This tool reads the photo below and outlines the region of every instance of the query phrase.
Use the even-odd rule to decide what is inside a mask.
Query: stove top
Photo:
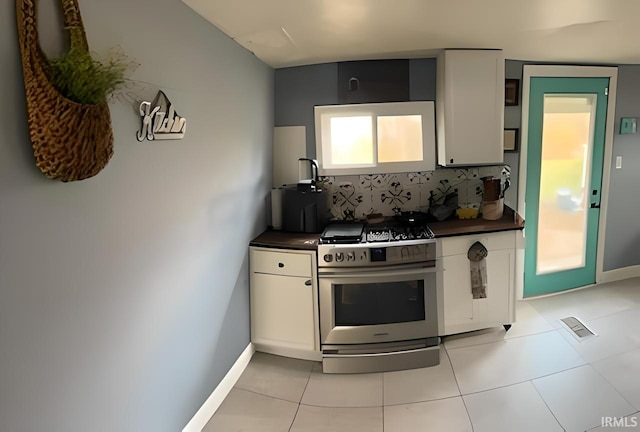
[[[436,243],[434,234],[428,226],[424,224],[403,223],[393,220],[386,222],[371,224],[358,224],[338,223],[330,224],[325,230],[321,236],[318,248],[318,269],[352,268],[385,267],[400,265],[417,264],[425,265],[435,262],[436,248]]]
[[[435,236],[431,229],[425,224],[420,225],[406,224],[394,221],[373,224],[353,223],[337,223],[331,224],[325,229],[320,238],[320,244],[343,244],[348,245],[352,244],[394,242],[421,240],[433,240]]]
[[[364,238],[366,242],[391,242],[407,240],[415,240],[432,239],[436,236],[427,225],[412,225],[394,224],[390,225],[382,224],[376,224],[374,225],[368,225],[365,229]]]

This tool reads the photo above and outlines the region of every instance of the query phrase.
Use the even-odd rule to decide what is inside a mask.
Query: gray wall
[[[518,79],[520,84],[519,93],[519,102],[517,106],[505,106],[504,123],[504,128],[519,128],[518,139],[515,152],[504,152],[504,163],[511,167],[511,186],[505,193],[505,203],[512,208],[517,208],[518,196],[517,198],[520,155],[520,142],[522,103],[522,76],[523,62],[510,60],[505,60],[505,78],[512,79]]]
[[[338,104],[338,63],[326,63],[314,65],[277,69],[275,73],[275,126],[306,126],[306,141],[307,157],[315,158],[316,153],[315,142],[314,106]],[[436,60],[432,58],[426,59],[412,59],[409,64],[410,94],[410,100],[435,100],[435,90]]]
[[[613,156],[611,163],[611,173],[607,212],[607,221],[605,231],[604,271],[608,271],[636,265],[640,265],[640,254],[636,253],[637,244],[640,240],[640,229],[637,216],[640,199],[638,188],[640,184],[640,171],[635,168],[640,164],[640,134],[619,135],[620,117],[640,117],[640,109],[637,104],[640,99],[640,65],[619,65],[618,70],[618,83],[616,99]],[[520,128],[521,120],[521,104],[516,107],[505,107],[505,128]],[[505,162],[512,167],[512,189],[517,190],[517,184],[520,153],[505,153]],[[505,74],[507,78],[516,78],[522,80],[523,65],[532,62],[507,61]],[[622,156],[623,160],[622,169],[615,169],[615,156]],[[505,200],[510,200],[508,191]]]
[[[316,157],[313,106],[318,105],[338,104],[337,80],[338,76],[338,63],[323,64],[279,69],[275,71],[275,126],[298,126],[302,125],[306,127],[306,145],[308,157]],[[423,59],[411,59],[409,63],[410,97],[411,101],[430,100],[436,100],[436,58],[425,58]],[[519,157],[519,152],[505,153],[505,163],[511,166],[511,173],[512,186],[506,193],[505,202],[513,208],[517,206],[517,181]],[[512,128],[520,128],[520,106],[505,107],[505,127]],[[512,61],[506,61],[506,77],[521,79],[522,73],[522,62]]]
[[[604,269],[606,271],[640,264],[640,255],[637,248],[640,241],[640,225],[638,221],[638,213],[640,209],[640,169],[640,134],[619,135],[620,117],[640,117],[640,65],[625,65],[618,68],[618,83],[615,116],[615,130],[607,213],[606,235]],[[622,169],[615,169],[615,160],[617,156],[622,156]]]
[[[330,105],[338,103],[338,92],[337,88],[338,76],[338,67],[337,63],[322,64],[279,69],[275,71],[275,126],[306,126],[306,141],[307,157],[315,158],[316,151],[315,146],[314,111],[314,105]]]
[[[637,216],[640,199],[638,188],[640,184],[640,170],[634,168],[640,165],[640,134],[620,135],[618,131],[621,117],[640,117],[638,102],[640,98],[640,65],[623,65],[619,67],[614,144],[607,218],[604,271],[608,271],[640,264],[640,254],[636,253],[637,244],[640,240],[640,228],[637,222]],[[276,126],[303,125],[307,126],[307,151],[310,156],[315,155],[315,138],[313,132],[313,105],[337,103],[335,86],[337,71],[337,63],[276,70]],[[435,100],[435,59],[415,59],[410,62],[410,100]],[[505,77],[520,80],[520,103],[516,106],[505,107],[504,127],[521,129],[522,101],[522,75],[523,65],[530,62],[507,60],[505,64]],[[520,141],[516,152],[505,153],[505,163],[511,167],[512,184],[505,197],[505,202],[512,207],[516,208],[520,157]],[[623,169],[615,170],[615,156],[623,156]],[[314,86],[306,85],[307,81],[313,81]]]
[[[139,121],[131,106],[119,103],[111,104],[116,153],[106,169],[92,179],[66,184],[46,179],[35,166],[27,133],[26,111],[16,35],[14,1],[0,3],[0,310],[0,430],[10,432],[142,432],[175,432],[182,429],[249,343],[247,243],[266,226],[265,203],[270,184],[273,113],[273,71],[177,0],[82,0],[81,6],[91,48],[99,53],[120,43],[125,53],[142,64],[132,77],[164,91],[188,122],[185,140],[137,143],[135,136]],[[49,40],[55,23],[42,22],[43,39]],[[44,9],[59,2],[41,2]],[[52,19],[52,14],[43,10],[42,17]]]
[[[426,58],[424,59],[411,59],[409,64],[410,72],[410,101],[435,101],[436,97],[436,66],[437,62],[435,58]]]

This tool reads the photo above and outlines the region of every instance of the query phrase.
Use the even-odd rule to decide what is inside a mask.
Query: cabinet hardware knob
[[[284,263],[278,263],[278,267],[281,268],[285,267],[284,266]]]
[[[311,280],[307,280],[306,282],[305,280],[305,284],[306,286],[310,286],[312,285],[312,281]]]
[[[454,163],[454,159],[452,159],[454,158],[450,159],[450,163]]]

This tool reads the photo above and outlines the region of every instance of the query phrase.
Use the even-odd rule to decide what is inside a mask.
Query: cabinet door
[[[514,251],[508,249],[489,251],[486,261],[487,277],[487,297],[483,299],[473,299],[470,277],[470,264],[466,254],[447,256],[443,258],[444,334],[451,334],[481,329],[511,323],[509,305],[512,300],[512,295],[514,279]]]
[[[258,273],[252,273],[251,290],[252,342],[311,351],[315,350],[314,343],[314,334],[313,285],[309,277],[284,276]]]
[[[443,265],[444,269],[443,276],[444,316],[445,334],[456,333],[456,327],[469,325],[473,320],[473,299],[472,295],[469,268],[469,261],[466,255],[458,255],[448,256],[443,258]]]
[[[438,60],[438,116],[438,163],[446,166],[503,163],[504,88],[504,61],[501,51],[481,50],[453,50],[445,52]]]
[[[510,323],[509,305],[512,300],[514,285],[514,270],[515,262],[514,258],[515,252],[512,248],[503,250],[490,251],[486,259],[487,263],[487,301],[486,320],[498,325]]]

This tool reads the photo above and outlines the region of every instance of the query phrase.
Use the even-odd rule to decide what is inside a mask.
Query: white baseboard
[[[631,266],[604,272],[601,273],[598,283],[604,283],[613,282],[621,280],[633,278],[640,277],[640,265],[634,265],[636,266]]]
[[[204,403],[181,432],[201,432],[204,427],[222,403],[242,374],[246,368],[255,352],[255,348],[251,342],[245,349],[228,372]]]
[[[590,285],[586,285],[565,290],[561,291],[553,292],[550,293],[527,297],[522,300],[533,300],[550,297],[561,295],[567,293],[575,292],[578,291],[597,286],[597,284],[588,284]]]

